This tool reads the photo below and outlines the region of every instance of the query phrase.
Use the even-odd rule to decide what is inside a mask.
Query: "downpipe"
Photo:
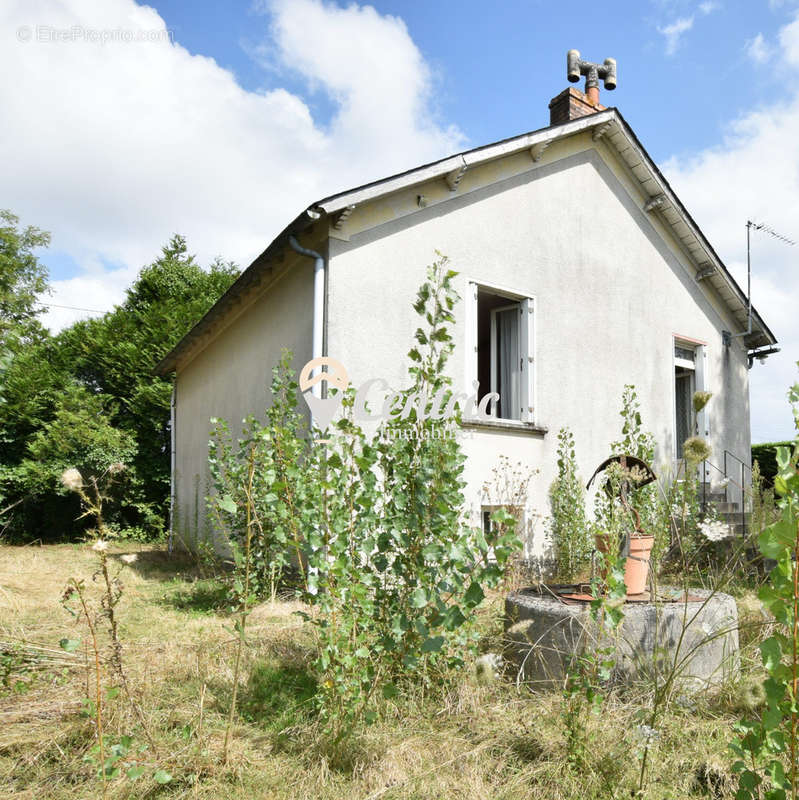
[[[312,359],[322,357],[323,353],[324,319],[325,281],[326,276],[325,261],[322,255],[315,251],[302,247],[293,235],[290,235],[288,241],[293,250],[301,255],[314,259],[313,313],[312,328]],[[315,397],[322,398],[321,389],[322,381],[312,386],[312,392]],[[311,419],[311,426],[313,427],[314,422],[312,414]],[[316,574],[316,569],[310,568]]]
[[[320,358],[323,354],[324,316],[324,301],[326,270],[324,257],[315,251],[302,247],[294,236],[290,235],[288,239],[290,245],[294,251],[304,256],[314,259],[313,310],[312,333],[312,359]],[[321,397],[321,381],[312,387],[312,391],[315,396]]]
[[[169,521],[168,552],[170,555],[173,551],[174,527],[176,491],[176,398],[176,380],[173,380],[170,407],[170,488]]]

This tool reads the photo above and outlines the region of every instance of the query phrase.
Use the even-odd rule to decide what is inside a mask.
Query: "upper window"
[[[479,381],[478,401],[490,392],[500,397],[493,401],[488,406],[489,413],[498,420],[534,422],[534,368],[533,337],[534,319],[532,298],[515,295],[472,283],[472,315],[470,335],[473,342],[469,379]]]

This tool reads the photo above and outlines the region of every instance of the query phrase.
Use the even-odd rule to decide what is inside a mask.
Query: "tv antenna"
[[[793,246],[797,243],[788,237],[777,232],[771,227],[763,222],[757,223],[751,220],[747,220],[746,225],[747,255],[747,311],[748,321],[747,330],[740,333],[734,334],[726,332],[726,343],[729,344],[730,339],[746,336],[752,334],[752,312],[751,289],[751,231],[753,230],[762,232],[779,241],[789,246]]]

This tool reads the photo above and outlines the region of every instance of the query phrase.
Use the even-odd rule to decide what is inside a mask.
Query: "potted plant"
[[[654,543],[654,536],[637,530],[629,536],[629,552],[625,564],[624,580],[628,595],[635,595],[643,593],[646,588],[649,572],[649,565],[651,553]]]
[[[588,484],[588,488],[599,472],[605,471],[604,488],[612,504],[617,497],[633,525],[633,529],[630,533],[628,525],[623,525],[619,543],[621,553],[627,553],[624,581],[628,595],[637,595],[645,591],[649,574],[649,564],[655,537],[642,529],[639,513],[628,499],[631,492],[655,480],[655,475],[650,466],[643,461],[631,455],[622,455],[609,458],[598,467]],[[611,551],[611,542],[612,534],[608,531],[600,530],[595,533],[595,544],[597,552],[606,555]]]

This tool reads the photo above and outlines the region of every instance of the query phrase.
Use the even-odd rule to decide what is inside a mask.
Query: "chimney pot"
[[[583,60],[578,50],[572,49],[567,52],[567,77],[570,82],[578,82],[581,76],[585,76],[585,94],[575,89],[568,89],[557,96],[550,102],[550,125],[559,124],[605,109],[599,102],[599,81],[603,79],[606,90],[614,90],[617,85],[617,67],[615,59],[607,57],[602,65]]]

